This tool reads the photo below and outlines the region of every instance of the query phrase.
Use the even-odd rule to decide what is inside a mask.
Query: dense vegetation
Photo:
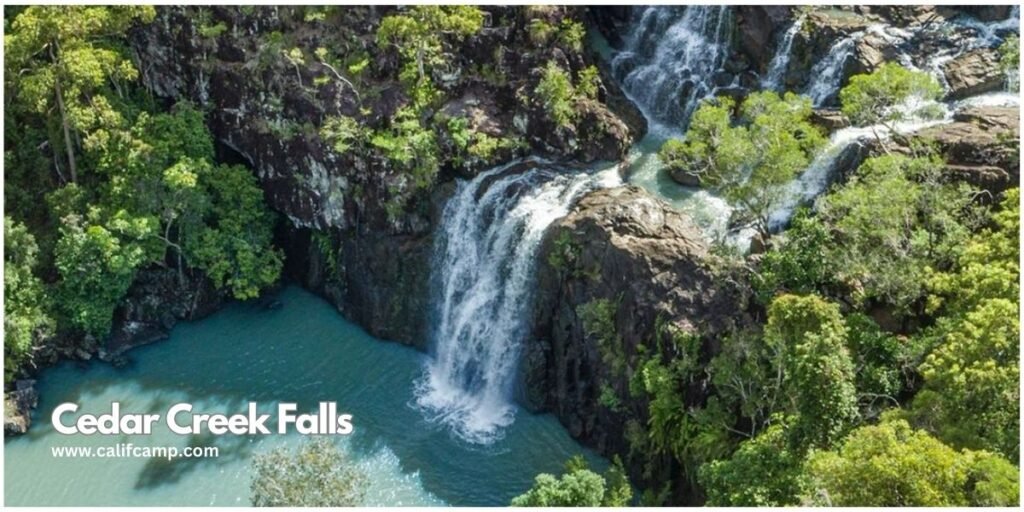
[[[200,273],[239,299],[251,298],[278,279],[282,263],[281,253],[270,246],[275,217],[264,204],[262,191],[248,169],[216,163],[212,138],[204,123],[204,113],[184,101],[165,110],[143,90],[122,38],[130,25],[154,20],[153,7],[32,7],[6,11],[6,94],[5,169],[6,294],[5,381],[13,377],[18,368],[31,364],[34,348],[54,335],[73,337],[87,335],[101,339],[109,333],[114,312],[138,273],[150,267],[174,268],[183,287],[189,274]]]
[[[297,446],[294,453],[285,446],[254,456],[251,464],[253,475],[250,486],[252,505],[258,507],[350,507],[362,505],[368,483],[367,477],[362,471],[353,465],[350,456],[327,437],[316,437]]]
[[[624,412],[617,396],[600,402],[626,415],[632,462],[644,465],[648,482],[665,482],[667,459],[678,461],[684,475],[711,505],[1014,505],[1018,503],[1019,411],[1019,194],[1013,188],[995,199],[968,184],[951,179],[938,153],[924,140],[887,139],[894,122],[929,116],[928,106],[941,90],[929,75],[888,63],[872,73],[853,77],[840,94],[843,111],[857,125],[878,125],[876,152],[808,209],[798,211],[787,230],[774,236],[753,269],[754,296],[765,314],[763,324],[743,327],[717,340],[712,354],[693,335],[666,334],[654,354],[627,357],[613,354],[612,374],[632,375],[629,393],[648,402],[647,408]],[[668,141],[660,153],[669,169],[692,173],[739,204],[747,220],[767,235],[766,216],[773,209],[772,188],[800,173],[819,146],[816,130],[807,124],[808,100],[789,94],[755,93],[738,108],[729,98],[706,101],[697,111],[684,141]],[[688,391],[702,381],[711,384],[709,395],[696,401]],[[644,494],[655,498],[662,490],[655,487]],[[910,104],[921,106],[915,111],[896,107]],[[756,112],[772,112],[770,118],[759,118]],[[580,313],[598,311],[596,303]],[[910,151],[894,151],[897,143]]]

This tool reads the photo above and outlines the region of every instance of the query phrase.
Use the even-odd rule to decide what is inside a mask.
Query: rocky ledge
[[[551,226],[543,242],[538,272],[538,300],[535,308],[533,341],[526,347],[522,368],[526,403],[534,408],[553,411],[573,435],[605,453],[628,453],[622,416],[598,400],[604,386],[613,390],[618,396],[627,397],[631,370],[622,371],[602,347],[601,336],[616,336],[616,358],[629,361],[639,354],[657,352],[659,329],[710,337],[745,319],[746,297],[732,281],[718,279],[711,254],[698,229],[689,217],[634,185],[595,191],[582,198],[571,213]],[[613,332],[598,333],[588,324],[597,304],[604,304],[605,326]]]

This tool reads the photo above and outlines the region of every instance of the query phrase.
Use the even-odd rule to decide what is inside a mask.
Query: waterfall
[[[857,32],[841,39],[833,44],[825,58],[815,64],[810,71],[812,79],[807,89],[806,93],[811,99],[815,107],[820,106],[833,97],[840,87],[843,77],[843,71],[848,59],[852,56],[857,43],[865,32]]]
[[[716,87],[715,76],[723,66],[729,54],[729,39],[732,28],[730,9],[724,6],[688,6],[684,8],[659,6],[644,8],[625,40],[625,49],[617,54],[612,62],[613,73],[627,94],[639,107],[649,121],[653,121],[651,130],[672,133],[684,128],[700,100],[712,95]]]
[[[534,271],[539,247],[545,230],[553,222],[568,213],[573,202],[587,191],[620,184],[618,169],[614,167],[597,173],[573,172],[558,169],[541,160],[533,159],[529,170],[520,172],[521,161],[491,169],[470,181],[459,181],[457,190],[445,207],[432,262],[432,281],[437,295],[432,354],[416,390],[416,402],[429,418],[450,427],[460,437],[473,443],[489,443],[502,435],[502,428],[513,422],[515,411],[512,394],[521,345],[528,334]]]
[[[761,82],[762,89],[767,90],[780,90],[784,87],[782,82],[791,57],[792,46],[795,36],[799,31],[803,24],[806,15],[801,14],[786,31],[768,67],[765,78]]]

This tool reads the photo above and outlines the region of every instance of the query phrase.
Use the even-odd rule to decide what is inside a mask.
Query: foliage
[[[329,116],[325,120],[320,130],[321,137],[339,154],[344,154],[354,147],[361,145],[365,140],[367,136],[367,132],[356,119],[348,116]]]
[[[157,227],[157,220],[151,217],[128,218],[123,210],[106,219],[101,211],[93,208],[87,220],[71,216],[65,218],[60,230],[61,236],[55,248],[55,264],[61,277],[57,290],[58,304],[62,312],[72,325],[89,334],[101,336],[109,332],[115,308],[130,286],[140,265],[154,259],[153,249],[145,244],[145,239],[153,234]]]
[[[846,326],[837,306],[815,296],[781,295],[774,300],[768,310],[768,320],[765,330],[765,341],[784,357],[781,365],[785,375],[785,387],[792,402],[792,410],[796,417],[791,432],[795,446],[816,446],[827,447],[840,438],[858,417],[853,365],[846,347]]]
[[[763,304],[768,304],[778,291],[802,294],[809,293],[825,285],[836,271],[830,254],[834,245],[829,229],[806,209],[799,209],[793,216],[790,227],[781,236],[776,238],[771,249],[762,257],[758,271],[754,276],[754,284],[758,299]]]
[[[730,458],[707,463],[700,468],[699,479],[707,496],[706,506],[769,506],[776,507],[796,505],[803,488],[802,452],[794,450],[787,441],[789,437],[783,423],[776,423],[767,428],[756,437],[743,443]]]
[[[438,151],[436,137],[433,131],[423,125],[415,112],[408,108],[403,108],[398,111],[393,118],[389,129],[375,132],[370,139],[370,144],[381,152],[396,167],[407,174],[416,188],[423,189],[429,188],[435,180],[439,166],[437,158]]]
[[[942,162],[934,158],[913,158],[901,155],[887,155],[866,160],[848,182],[819,201],[819,215],[834,231],[835,244],[832,258],[837,280],[847,283],[855,292],[853,298],[858,302],[874,299],[893,305],[898,312],[905,312],[924,295],[925,271],[927,267],[947,265],[952,258],[954,249],[963,242],[976,221],[972,206],[975,191],[966,184],[946,184],[941,181]]]
[[[860,126],[883,125],[893,132],[894,123],[913,117],[922,117],[926,112],[928,102],[937,99],[942,92],[941,86],[931,74],[921,71],[912,71],[894,62],[886,62],[869,74],[862,74],[851,77],[847,86],[840,91],[840,100],[843,112],[853,124]],[[882,143],[882,137],[876,133],[876,138]]]
[[[44,285],[34,273],[38,257],[38,247],[32,234],[22,225],[5,216],[4,221],[4,380],[5,384],[11,381],[21,367],[31,362],[34,349],[42,338],[53,329],[53,322],[50,318]]]
[[[298,446],[294,453],[283,447],[255,456],[252,462],[253,477],[250,485],[252,504],[257,507],[274,506],[299,507],[350,507],[361,506],[368,483],[367,476],[353,465],[349,456],[326,437],[317,437]]]
[[[483,13],[476,6],[435,6],[422,5],[411,7],[400,12],[383,18],[376,34],[377,43],[381,46],[395,46],[403,62],[399,77],[413,93],[414,102],[425,104],[433,99],[430,74],[434,69],[443,69],[448,63],[450,56],[447,51],[450,45],[478,32],[483,24]]]
[[[1018,35],[1011,35],[1005,39],[998,49],[1000,68],[1006,78],[1009,90],[1016,90],[1017,86],[1020,62],[1020,41]]]
[[[681,171],[697,177],[704,184],[718,190],[747,217],[762,234],[769,233],[769,216],[786,197],[788,183],[807,166],[825,139],[810,121],[811,103],[809,99],[789,93],[782,97],[774,92],[759,92],[749,96],[742,104],[739,118],[734,121],[732,115],[736,106],[732,99],[724,97],[702,103],[693,116],[685,141],[666,143],[659,156],[669,169]]]
[[[570,75],[553,61],[549,61],[543,69],[541,78],[534,92],[535,92],[549,117],[560,127],[567,127],[572,125],[577,115],[574,104],[575,90]]]
[[[863,427],[853,431],[837,450],[813,453],[807,463],[807,474],[812,489],[808,498],[812,503],[821,505],[882,507],[893,506],[1012,506],[1018,504],[1019,486],[1019,473],[1013,465],[1003,459],[986,452],[957,452],[920,430],[914,430],[904,421],[889,421],[876,426]]]
[[[577,456],[566,462],[566,472],[560,477],[544,473],[536,476],[534,486],[523,494],[512,499],[511,506],[528,507],[601,506],[616,507],[627,506],[632,498],[632,490],[618,458],[603,477],[590,470],[582,457]]]
[[[256,298],[262,289],[272,284],[278,279],[282,266],[282,254],[271,247],[275,217],[263,201],[263,194],[251,172],[245,167],[220,165],[209,176],[205,184],[211,194],[212,218],[195,237],[186,242],[186,252],[195,265],[206,273],[218,288],[223,287],[230,289],[234,297],[241,299]]]

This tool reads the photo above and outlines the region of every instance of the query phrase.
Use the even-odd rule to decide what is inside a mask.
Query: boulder
[[[20,380],[15,382],[15,389],[5,394],[4,401],[4,415],[5,435],[20,435],[26,433],[31,423],[31,412],[38,404],[38,392],[34,389],[35,380]]]
[[[822,128],[829,133],[850,126],[850,120],[838,109],[822,108],[813,110],[810,119],[812,123]]]
[[[949,86],[949,92],[946,99],[955,100],[988,92],[997,91],[1003,87],[1004,77],[999,65],[997,51],[990,48],[981,48],[967,52],[944,64],[942,70]]]

